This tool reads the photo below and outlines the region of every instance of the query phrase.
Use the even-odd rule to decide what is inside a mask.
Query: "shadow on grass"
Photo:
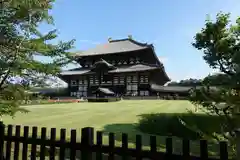
[[[191,126],[197,127],[198,128],[205,132],[212,133],[216,132],[220,132],[221,117],[214,116],[210,116],[202,114],[193,115],[186,113],[181,114],[161,113],[156,114],[147,114],[139,115],[140,118],[139,123],[132,124],[128,123],[124,124],[111,124],[105,125],[103,131],[105,136],[107,136],[109,132],[115,133],[115,137],[117,145],[121,145],[122,133],[128,133],[128,140],[131,147],[134,147],[136,142],[136,134],[142,135],[142,144],[144,149],[149,149],[150,139],[150,135],[155,135],[157,138],[157,144],[158,150],[165,152],[165,142],[167,137],[170,136],[173,138],[173,152],[176,154],[182,154],[182,139],[185,138],[191,140],[190,145],[190,151],[192,155],[196,155],[198,156],[200,152],[200,148],[199,141],[202,137],[199,133],[195,132],[182,124],[179,118]],[[218,155],[219,149],[219,145],[215,142],[209,139],[208,145],[209,155],[214,157]]]
[[[138,125],[137,123],[137,128],[143,132],[153,134],[164,136],[174,136],[182,138],[186,138],[191,140],[195,140],[203,138],[201,134],[197,131],[199,130],[205,133],[211,134],[214,133],[220,133],[221,131],[221,125],[223,122],[223,118],[218,116],[212,116],[205,114],[180,113],[158,113],[156,114],[145,114],[139,115],[140,119]],[[185,123],[186,125],[183,124]]]
[[[173,139],[173,152],[176,154],[182,154],[182,138],[186,138],[190,140],[190,149],[191,155],[199,156],[200,150],[199,140],[202,138],[201,135],[189,129],[182,124],[179,120],[179,118],[191,126],[194,126],[206,132],[211,133],[216,132],[220,132],[220,125],[222,122],[221,117],[204,115],[205,114],[200,114],[194,115],[186,113],[181,114],[163,113],[156,114],[147,114],[139,115],[139,123],[126,123],[108,124],[104,126],[103,130],[103,143],[108,145],[108,136],[110,132],[115,133],[115,142],[116,146],[121,146],[122,137],[122,133],[128,134],[129,149],[135,147],[136,139],[136,135],[141,135],[143,148],[149,150],[150,138],[151,134],[157,137],[157,146],[159,151],[165,152],[165,141],[168,136],[171,136]],[[218,157],[219,149],[219,145],[210,140],[208,144],[209,157]],[[103,160],[108,159],[108,155],[103,154]],[[69,157],[69,149],[66,153],[66,157]],[[80,155],[80,151],[78,151],[77,156],[79,159]],[[121,159],[118,155],[114,159]],[[229,153],[231,158],[232,153]],[[95,157],[95,154],[92,155]]]

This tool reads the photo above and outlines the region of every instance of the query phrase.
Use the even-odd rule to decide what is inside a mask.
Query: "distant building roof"
[[[151,47],[152,46],[146,43],[141,43],[136,41],[129,38],[125,38],[127,39],[111,40],[109,40],[109,42],[104,44],[100,44],[96,46],[96,47],[85,51],[77,52],[75,55],[75,57],[94,56],[97,55],[111,54],[118,53],[130,52],[133,51],[146,49]]]
[[[163,92],[186,92],[190,91],[193,87],[188,86],[184,87],[186,86],[163,86],[155,84],[152,84],[151,87],[151,89],[156,91]]]
[[[151,89],[159,92],[188,92],[192,89],[198,89],[205,88],[206,90],[206,86],[163,86],[155,84],[151,84]],[[215,90],[218,88],[214,86],[210,86],[209,89],[211,90]]]

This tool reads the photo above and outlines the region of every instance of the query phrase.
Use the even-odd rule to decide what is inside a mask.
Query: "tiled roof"
[[[112,94],[113,96],[114,92],[107,88],[100,88],[102,87],[98,88],[98,90],[106,94]]]
[[[190,91],[193,87],[187,86],[163,86],[155,84],[152,84],[151,87],[151,89],[156,91],[163,92],[186,92]]]
[[[151,89],[156,91],[163,92],[188,92],[192,89],[198,89],[196,90],[203,88],[207,89],[206,88],[205,86],[194,86],[196,87],[192,86],[163,86],[155,84],[151,84]],[[213,86],[210,86],[209,89],[212,90],[217,90],[217,87]]]
[[[100,65],[104,65],[108,67],[109,69],[113,69],[117,68],[103,59],[99,60],[101,61],[96,62],[93,66],[91,70],[97,69],[96,68]]]
[[[110,70],[109,73],[116,73],[127,72],[144,71],[158,69],[159,67],[152,66],[141,64],[136,64],[138,65],[126,66],[119,67],[113,70]],[[85,74],[92,73],[91,70],[92,69],[86,68],[80,68],[77,70],[78,69],[72,70],[63,71],[59,74],[62,75],[81,75]]]
[[[136,65],[125,67],[121,67],[114,70],[109,71],[109,73],[113,73],[126,72],[142,71],[144,71],[150,70],[157,69],[160,67],[151,66],[142,64],[138,64]]]
[[[67,70],[60,72],[60,75],[64,76],[69,75],[82,75],[87,73],[90,72],[90,69],[81,68],[77,68],[74,70]]]
[[[112,54],[117,53],[121,53],[133,51],[145,49],[150,47],[150,45],[146,44],[140,43],[131,39],[122,39],[120,40],[113,40],[109,42],[104,44],[100,44],[96,46],[97,47],[84,51],[78,52],[74,55],[77,57],[90,56],[97,55]]]

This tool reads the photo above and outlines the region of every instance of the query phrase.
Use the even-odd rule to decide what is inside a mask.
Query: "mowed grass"
[[[50,127],[73,129],[80,129],[84,127],[93,127],[97,130],[103,130],[106,125],[114,124],[119,123],[137,123],[139,119],[139,115],[149,113],[180,113],[185,112],[189,109],[193,109],[193,105],[186,101],[168,101],[142,100],[128,100],[124,101],[105,103],[77,103],[61,104],[41,105],[25,106],[30,112],[26,114],[21,113],[17,113],[14,118],[8,117],[3,117],[4,123],[7,124],[13,124],[33,126],[45,127],[52,128]]]
[[[59,139],[60,133],[60,128],[66,128],[68,132],[67,135],[69,139],[70,133],[70,129],[76,129],[78,133],[78,138],[80,141],[80,134],[81,128],[88,127],[93,127],[97,131],[104,131],[104,138],[103,140],[106,145],[108,142],[108,132],[114,132],[116,137],[116,145],[121,145],[121,133],[127,133],[129,136],[129,146],[134,147],[136,134],[141,134],[143,137],[143,145],[145,149],[149,149],[149,134],[142,133],[136,128],[136,124],[138,123],[140,116],[144,114],[159,113],[186,113],[189,109],[193,111],[194,107],[189,101],[175,100],[174,101],[168,100],[122,100],[124,101],[105,103],[79,103],[59,104],[43,105],[25,106],[30,112],[26,114],[18,113],[13,119],[10,117],[3,117],[4,124],[9,124],[27,126],[39,126],[39,136],[40,134],[40,127],[48,127],[48,135],[50,135],[50,128],[57,128],[57,136]],[[182,153],[182,144],[180,138],[174,138],[173,141],[174,153]],[[157,136],[158,150],[165,151],[165,136]],[[191,153],[195,155],[199,155],[199,143],[199,141],[191,142]],[[212,145],[210,147],[210,154],[215,155],[217,151],[216,146]]]

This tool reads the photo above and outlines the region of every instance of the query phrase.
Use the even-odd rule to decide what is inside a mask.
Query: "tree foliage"
[[[174,81],[169,83],[168,86],[201,86],[202,84],[202,80],[200,79],[194,79],[190,78],[190,79],[181,80],[180,82],[176,82]]]
[[[206,77],[203,82],[204,86],[206,86],[201,89],[197,90],[191,95],[190,100],[195,104],[203,107],[203,108],[209,116],[219,116],[223,118],[220,124],[222,128],[221,134],[207,135],[219,140],[223,138],[229,140],[234,149],[236,145],[236,129],[238,129],[240,124],[240,117],[239,113],[240,109],[240,68],[240,18],[236,19],[236,23],[231,23],[230,18],[230,14],[218,13],[215,20],[206,20],[205,26],[201,31],[197,33],[194,39],[193,46],[197,49],[203,51],[203,58],[210,67],[214,69],[217,69],[222,73],[217,75]],[[216,89],[212,90],[208,87],[214,84],[218,84]]]
[[[19,100],[24,98],[24,91],[29,85],[42,84],[45,82],[48,77],[57,75],[62,67],[71,61],[71,54],[67,51],[73,47],[74,40],[66,42],[61,41],[56,44],[50,43],[57,38],[57,30],[52,30],[45,34],[42,34],[39,30],[39,24],[46,23],[53,26],[53,19],[49,12],[52,9],[54,1],[52,0],[30,0],[32,1],[24,0],[21,1],[17,0],[7,0],[1,2],[0,33],[0,106],[0,114],[5,114],[14,113],[19,109]],[[36,59],[36,55],[50,57],[51,61],[47,63],[44,63]],[[19,90],[20,98],[13,92]]]

